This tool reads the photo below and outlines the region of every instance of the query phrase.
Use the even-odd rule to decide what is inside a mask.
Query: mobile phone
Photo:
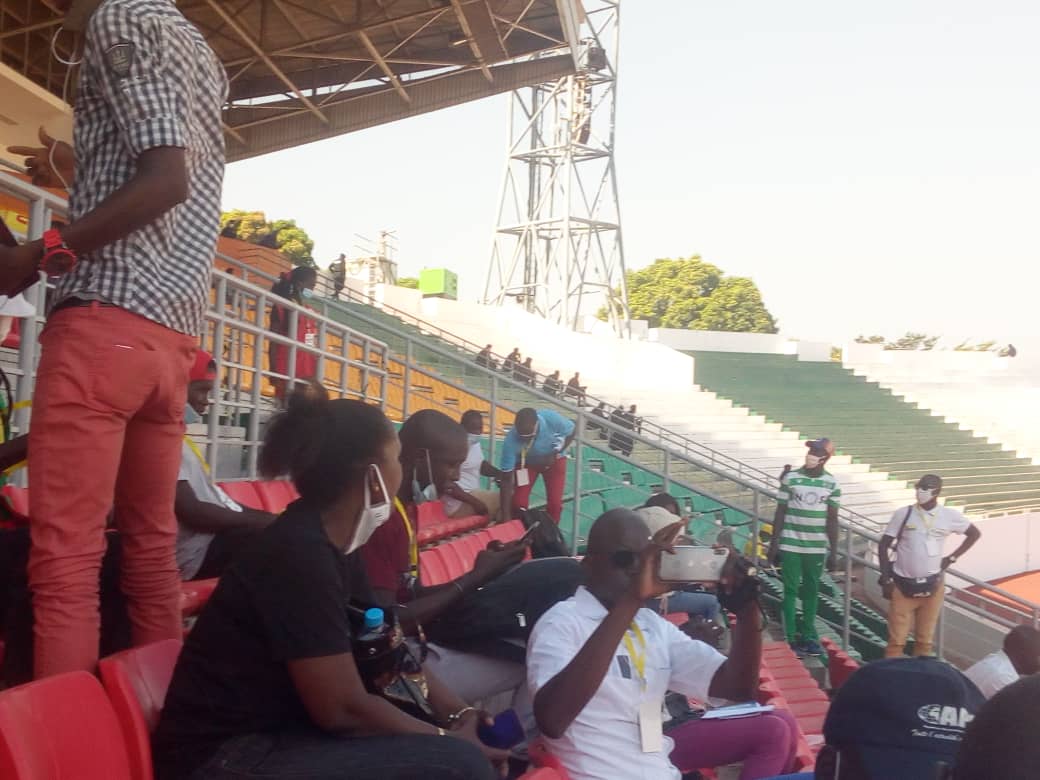
[[[669,582],[718,582],[729,553],[728,549],[699,546],[674,546],[674,555],[664,551],[660,556],[659,576],[662,581]]]
[[[519,540],[520,544],[526,544],[531,540],[543,521],[541,520],[537,520],[526,530]]]

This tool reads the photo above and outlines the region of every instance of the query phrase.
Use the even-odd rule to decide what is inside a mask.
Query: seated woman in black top
[[[438,723],[457,726],[452,732],[412,717],[381,697],[367,693],[352,655],[348,601],[366,601],[367,584],[355,552],[387,516],[401,479],[398,436],[381,411],[357,401],[294,396],[287,411],[271,423],[261,455],[261,471],[270,476],[289,473],[302,497],[248,546],[228,569],[186,641],[177,664],[153,745],[158,774],[162,780],[290,777],[296,780],[327,780],[371,777],[380,780],[490,780],[495,774],[488,759],[502,760],[504,752],[482,748],[476,735],[477,715],[428,673],[429,701]]]

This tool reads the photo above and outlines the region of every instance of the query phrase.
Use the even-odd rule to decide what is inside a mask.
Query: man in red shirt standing
[[[24,150],[34,183],[69,187],[71,224],[17,248],[0,248],[0,293],[16,289],[39,268],[58,278],[48,322],[42,335],[29,446],[31,535],[29,574],[35,609],[35,676],[40,677],[97,665],[99,624],[97,584],[107,515],[112,508],[123,539],[122,589],[127,598],[134,645],[180,636],[179,579],[174,557],[176,530],[174,508],[188,374],[202,326],[219,221],[224,155],[221,109],[228,89],[225,72],[199,31],[167,0],[51,0],[83,32],[74,128],[75,170],[71,150],[41,133],[44,149]]]

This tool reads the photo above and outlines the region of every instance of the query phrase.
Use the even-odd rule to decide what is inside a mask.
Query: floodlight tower
[[[501,305],[513,298],[529,311],[576,330],[583,316],[593,314],[606,302],[611,322],[618,334],[628,330],[629,317],[614,155],[620,0],[586,0],[577,72],[560,80],[513,92],[510,99],[508,155],[483,302]]]

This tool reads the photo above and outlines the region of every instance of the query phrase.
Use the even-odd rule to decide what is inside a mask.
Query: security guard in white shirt
[[[897,510],[893,515],[879,545],[880,583],[886,598],[890,599],[888,622],[889,637],[885,657],[901,656],[912,626],[915,638],[914,656],[933,656],[933,637],[944,596],[944,572],[971,548],[981,536],[981,532],[961,512],[937,504],[943,485],[941,477],[929,474],[922,477],[916,485],[917,501],[915,505]],[[943,556],[946,539],[952,532],[966,537],[959,547],[950,555]],[[890,559],[892,550],[897,558]]]

